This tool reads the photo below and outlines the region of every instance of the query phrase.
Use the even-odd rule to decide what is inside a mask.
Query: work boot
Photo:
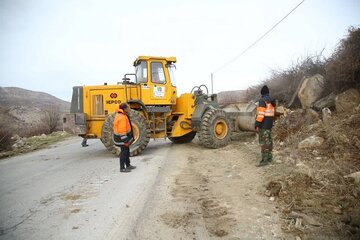
[[[125,169],[135,169],[136,167],[137,166],[130,165]]]
[[[131,172],[131,169],[127,168],[123,168],[125,169],[120,169],[120,172],[126,172],[124,173]]]
[[[268,165],[270,163],[267,161],[261,160],[258,165],[255,166],[260,167]]]

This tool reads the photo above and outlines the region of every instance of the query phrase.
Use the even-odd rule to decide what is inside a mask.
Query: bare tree
[[[48,130],[49,133],[51,133],[55,131],[59,125],[61,115],[58,107],[50,107],[46,110],[45,111],[46,115],[44,116],[43,121],[44,124]]]
[[[9,129],[3,128],[1,128],[0,131],[0,152],[3,151],[10,150],[13,143],[13,140],[11,139],[12,135],[12,133]]]

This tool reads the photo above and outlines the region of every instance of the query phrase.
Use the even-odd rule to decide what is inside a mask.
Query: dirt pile
[[[323,122],[320,115],[312,109],[300,110],[289,111],[287,115],[279,119],[274,126],[274,137],[275,155],[277,166],[268,170],[269,180],[267,194],[270,192],[277,197],[284,218],[283,231],[294,232],[303,239],[314,239],[341,238],[359,239],[360,235],[359,225],[360,207],[360,185],[355,182],[354,178],[348,177],[349,174],[360,171],[360,133],[358,125],[360,114],[356,109],[349,113],[333,113]],[[323,139],[316,144],[304,146],[300,144],[306,139],[317,139]]]

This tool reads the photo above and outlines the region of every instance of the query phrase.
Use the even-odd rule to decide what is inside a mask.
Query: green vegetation
[[[23,137],[23,138],[16,136],[11,138],[7,138],[8,144],[12,144],[1,152],[0,153],[0,159],[3,158],[17,155],[22,153],[26,153],[31,151],[48,147],[50,145],[68,138],[73,135],[71,135],[65,132],[60,131],[58,132],[54,132],[48,135],[42,134],[43,135],[34,136],[27,138]],[[13,146],[15,147],[10,147]]]

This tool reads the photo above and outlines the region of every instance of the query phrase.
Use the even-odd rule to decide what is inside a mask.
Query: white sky
[[[60,0],[56,1],[38,0],[0,0],[0,86],[12,86],[49,93],[59,98],[71,101],[72,86],[81,85],[97,85],[106,82],[110,84],[120,81],[125,73],[133,72],[132,63],[138,55],[176,56],[178,60],[176,78],[179,93],[189,92],[194,85],[206,84],[210,87],[210,74],[241,52],[297,5],[301,0],[167,0],[137,1],[107,0]],[[309,54],[319,53],[325,47],[324,56],[329,56],[338,42],[347,32],[348,26],[360,26],[360,0],[306,0],[298,9],[253,48],[244,55],[214,75],[214,92],[229,90],[245,89],[260,82],[269,76],[271,69],[281,69],[286,68],[298,59]]]

